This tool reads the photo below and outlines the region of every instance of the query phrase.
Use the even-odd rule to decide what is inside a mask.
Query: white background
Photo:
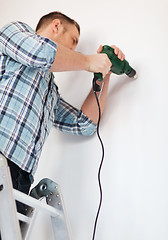
[[[31,0],[27,1],[19,0],[0,0],[0,27],[9,22],[15,20],[25,21],[34,29],[40,17],[45,14],[56,10],[61,11],[78,21],[81,27],[81,36],[77,50],[87,54],[94,54],[100,44],[115,44],[121,48],[130,64],[137,70],[139,77],[135,82],[124,75],[119,77],[112,74],[106,108],[101,122],[100,131],[105,147],[105,158],[101,176],[103,188],[103,203],[97,229],[96,240],[168,240],[168,174],[168,163],[167,159],[168,153],[168,81],[167,76],[168,62],[167,58],[168,54],[168,18],[167,14],[168,4],[167,0],[140,0],[118,0],[90,1],[64,0],[60,1],[48,0]],[[80,137],[63,134],[53,128],[43,150],[38,170],[35,177],[35,184],[45,176],[57,182],[61,187],[70,223],[73,240],[91,240],[94,222],[99,200],[99,192],[97,180],[97,172],[101,157],[101,148],[96,136],[88,137]],[[56,73],[56,81],[64,98],[76,107],[80,108],[91,87],[93,74],[85,72]],[[47,217],[40,214],[32,235],[32,240],[38,239],[43,240],[53,239],[51,228]]]

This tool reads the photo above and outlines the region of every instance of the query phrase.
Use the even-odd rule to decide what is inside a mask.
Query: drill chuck
[[[128,77],[133,78],[136,76],[136,72],[133,68],[130,73],[126,75],[128,75]]]
[[[128,61],[124,59],[122,62],[114,52],[114,49],[107,45],[104,45],[101,53],[106,53],[110,60],[112,64],[111,71],[112,72],[118,75],[124,74],[124,73],[129,77],[135,79],[137,78],[137,74],[135,70],[129,65]],[[94,76],[98,79],[96,80],[101,81],[103,80],[102,75],[101,73],[95,73]]]

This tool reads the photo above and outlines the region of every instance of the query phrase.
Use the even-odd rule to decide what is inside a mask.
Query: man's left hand
[[[114,49],[114,52],[118,57],[122,62],[125,58],[125,54],[120,50],[121,49],[114,45],[109,46]],[[103,47],[104,46],[100,45],[97,51],[97,53],[101,53],[102,49],[103,51]],[[106,75],[111,75],[111,70],[110,72]]]

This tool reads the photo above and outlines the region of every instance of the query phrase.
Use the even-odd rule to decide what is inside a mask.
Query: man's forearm
[[[64,45],[57,44],[57,50],[54,62],[50,70],[52,72],[57,72],[79,70],[83,70],[86,68],[87,60],[86,56],[78,52],[74,51],[71,50],[63,46]]]
[[[72,71],[85,70],[85,71],[94,72],[101,72],[104,76],[109,72],[111,65],[111,63],[109,59],[106,54],[102,54],[86,55],[80,53],[69,49],[60,44],[57,44],[57,50],[53,64],[50,70],[52,72]]]
[[[81,109],[83,113],[95,123],[97,124],[99,115],[99,112],[97,103],[93,89],[92,89],[84,102]],[[109,82],[110,78],[110,74],[108,74],[104,79],[104,83],[103,87],[99,101],[101,110],[101,114],[103,113],[105,106],[108,90]],[[100,93],[98,91],[97,95],[98,97]],[[99,83],[100,86],[103,83]]]

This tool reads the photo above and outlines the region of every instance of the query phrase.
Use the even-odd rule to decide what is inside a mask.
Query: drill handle
[[[107,45],[104,45],[102,50],[101,53],[106,53],[112,64],[112,60],[111,57],[112,57],[114,53],[114,49]],[[98,81],[103,81],[103,77],[101,73],[94,73],[94,77],[96,77]],[[111,69],[112,71],[112,66]]]
[[[99,81],[103,81],[103,77],[101,73],[94,73],[94,78],[98,80]]]

